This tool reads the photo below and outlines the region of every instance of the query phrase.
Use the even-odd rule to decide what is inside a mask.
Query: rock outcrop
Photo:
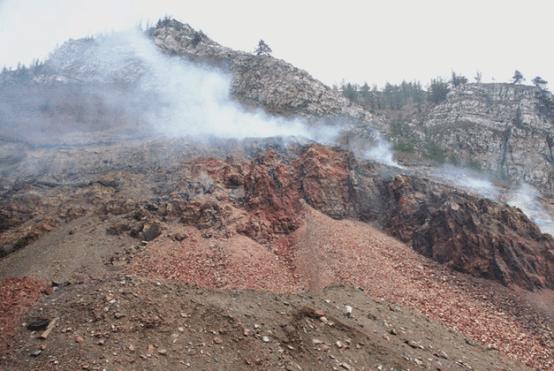
[[[90,132],[93,127],[120,133],[123,125],[128,136],[145,120],[140,113],[146,112],[157,117],[161,105],[166,104],[163,97],[161,101],[151,98],[156,92],[148,91],[160,81],[149,81],[148,77],[156,75],[151,65],[160,62],[156,51],[192,62],[197,66],[215,69],[230,76],[230,94],[246,108],[252,110],[261,109],[272,114],[290,117],[301,117],[310,121],[370,122],[372,115],[359,106],[351,103],[338,91],[334,90],[315,79],[306,72],[282,60],[266,55],[257,55],[224,47],[187,25],[171,19],[158,22],[157,26],[142,33],[138,31],[68,41],[54,51],[44,63],[22,71],[10,71],[0,74],[0,97],[7,105],[0,105],[0,112],[9,121],[28,126],[30,121],[48,124],[48,132],[58,131],[63,132],[58,126],[62,125],[65,131]],[[18,137],[7,125],[6,135]],[[24,117],[19,117],[16,112],[25,112]],[[101,139],[106,140],[110,135],[103,135]],[[15,113],[12,107],[19,107]]]
[[[83,182],[73,186],[52,184],[44,190],[39,182],[30,182],[27,187],[5,197],[2,221],[5,232],[0,238],[4,255],[24,246],[48,231],[57,221],[70,220],[83,214],[93,212],[116,220],[106,229],[109,234],[127,234],[141,240],[152,240],[163,232],[163,222],[175,222],[198,228],[204,236],[230,237],[238,233],[270,247],[302,226],[304,202],[336,219],[353,218],[381,225],[387,232],[408,243],[418,252],[462,272],[501,282],[506,285],[515,284],[525,288],[554,287],[554,238],[544,234],[518,209],[465,193],[449,186],[416,176],[399,175],[399,171],[369,162],[360,162],[348,151],[316,144],[305,146],[280,147],[273,143],[267,148],[260,146],[249,155],[237,158],[199,158],[182,163],[177,156],[160,166],[155,150],[147,157],[126,157],[119,160],[132,166],[136,160],[140,177],[126,170],[114,170],[100,181]],[[42,199],[40,208],[25,210],[26,200]],[[83,205],[77,210],[66,210],[58,205]],[[117,186],[108,180],[118,178]],[[118,169],[120,165],[113,162],[112,169]],[[154,193],[144,193],[150,186]],[[153,164],[143,162],[150,158]]]
[[[228,233],[238,233],[246,235],[261,243],[269,243],[296,230],[302,223],[302,201],[336,219],[353,218],[380,224],[389,233],[410,244],[418,252],[452,268],[475,276],[498,281],[505,285],[513,284],[529,289],[545,287],[554,288],[554,238],[544,233],[517,208],[466,193],[449,186],[416,176],[397,175],[389,169],[357,161],[348,151],[317,145],[311,145],[298,149],[297,153],[281,154],[273,150],[262,152],[233,172],[233,181],[245,196],[238,202],[233,200],[229,192],[238,188],[220,183],[225,177],[214,174],[215,187],[222,191],[209,205],[230,201],[230,206],[217,206],[217,210],[234,208],[247,211],[234,218],[235,227],[231,226],[231,217],[211,219],[207,224],[202,213],[190,219],[190,223],[201,228],[220,228],[225,224]],[[199,198],[191,198],[186,205],[195,204]],[[185,211],[188,206],[175,207]]]
[[[414,137],[424,142],[423,146],[433,147],[434,152],[440,151],[444,159],[483,170],[516,183],[525,182],[533,185],[546,195],[550,196],[554,195],[554,163],[552,154],[554,143],[554,117],[551,112],[552,95],[548,92],[529,86],[500,83],[476,84],[472,83],[453,88],[445,101],[435,106],[408,125],[414,132]],[[426,148],[419,148],[420,152]]]
[[[441,263],[445,263],[457,270],[480,277],[497,280],[506,285],[515,284],[530,289],[541,287],[554,287],[554,240],[551,235],[541,233],[538,227],[525,216],[519,209],[457,191],[446,186],[437,184],[425,179],[399,175],[390,180],[384,182],[384,194],[385,204],[383,222],[385,229],[403,241],[409,242],[416,251]]]

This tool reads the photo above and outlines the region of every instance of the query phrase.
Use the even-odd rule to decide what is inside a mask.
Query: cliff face
[[[554,170],[552,152],[554,129],[554,120],[543,113],[540,107],[543,103],[542,94],[549,98],[550,93],[540,91],[535,87],[507,84],[468,84],[454,89],[448,96],[446,101],[434,107],[421,122],[421,129],[425,134],[426,140],[444,151],[447,158],[477,167],[514,182],[524,182],[532,184],[546,194],[552,196],[554,192]]]

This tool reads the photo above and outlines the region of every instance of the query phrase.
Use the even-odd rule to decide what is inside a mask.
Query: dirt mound
[[[285,369],[292,370],[313,369],[314,365],[330,369],[407,369],[419,367],[449,369],[495,369],[519,370],[525,367],[505,359],[497,351],[488,351],[441,326],[429,322],[424,318],[385,303],[368,299],[360,290],[341,287],[329,288],[318,294],[280,295],[256,291],[218,291],[197,289],[173,284],[148,281],[135,277],[126,277],[65,288],[45,299],[38,309],[29,314],[28,321],[40,316],[55,322],[46,340],[40,339],[41,331],[32,334],[26,329],[21,329],[13,340],[9,353],[1,359],[3,369],[78,369],[101,370],[106,368],[163,370],[187,368],[194,369],[214,368],[221,369]]]

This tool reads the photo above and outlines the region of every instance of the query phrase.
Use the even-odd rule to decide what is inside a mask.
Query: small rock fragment
[[[345,315],[349,317],[352,317],[352,313],[353,309],[350,305],[346,305],[345,308]]]
[[[406,340],[405,343],[411,347],[415,349],[424,349],[424,346],[414,341],[408,340]]]
[[[40,318],[42,319],[38,319],[31,322],[27,325],[27,329],[31,331],[40,331],[45,330],[48,326],[50,322],[48,319]]]

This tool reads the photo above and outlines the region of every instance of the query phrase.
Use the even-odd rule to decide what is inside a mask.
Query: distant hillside
[[[468,83],[450,89],[444,100],[438,103],[425,103],[419,107],[408,105],[395,110],[387,109],[377,110],[377,115],[381,116],[382,129],[386,131],[395,145],[395,149],[404,154],[404,158],[409,161],[429,159],[438,162],[470,167],[509,181],[530,183],[548,195],[554,195],[554,101],[551,92],[530,86],[501,83]]]

